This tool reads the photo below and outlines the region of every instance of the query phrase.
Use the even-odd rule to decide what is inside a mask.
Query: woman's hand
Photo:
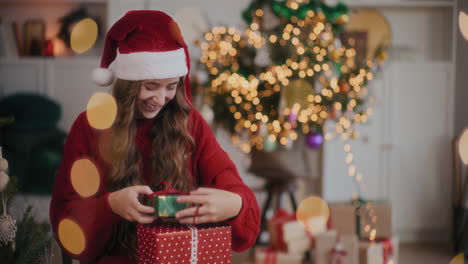
[[[141,204],[138,199],[138,195],[145,194],[149,195],[153,191],[147,186],[131,186],[112,193],[108,196],[108,201],[110,206],[114,213],[129,221],[135,221],[141,224],[146,224],[151,223],[158,217],[147,215],[154,213],[154,208],[147,206]]]
[[[198,188],[197,190],[190,192],[190,195],[180,196],[177,201],[179,202],[183,202],[199,204],[200,206],[194,221],[194,217],[197,207],[187,208],[176,213],[176,218],[183,224],[192,224],[211,223],[220,222],[238,215],[242,207],[242,200],[241,196],[235,193],[223,190],[212,188]]]

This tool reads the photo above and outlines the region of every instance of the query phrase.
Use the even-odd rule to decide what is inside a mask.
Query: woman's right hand
[[[147,215],[155,212],[154,208],[148,206],[142,205],[138,199],[139,195],[149,195],[153,193],[149,186],[141,186],[133,186],[127,187],[118,191],[113,192],[109,194],[108,199],[109,204],[114,213],[120,216],[129,221],[135,221],[141,224],[148,224],[153,222],[158,217]]]

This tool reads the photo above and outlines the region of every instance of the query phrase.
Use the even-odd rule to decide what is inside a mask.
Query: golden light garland
[[[351,125],[351,120],[350,120],[343,116],[339,120],[336,124],[336,128],[334,132],[327,132],[325,135],[325,140],[329,141],[337,137],[340,137],[344,144],[345,158],[345,162],[348,166],[348,176],[353,178],[353,182],[356,184],[358,192],[352,194],[352,198],[356,206],[358,206],[360,202],[359,200],[362,196],[363,184],[363,174],[357,171],[357,167],[354,162],[354,154],[352,151],[352,147],[349,141],[350,139],[354,139],[358,137],[356,130],[352,127],[360,123],[367,123],[367,116],[372,114],[372,109],[370,106],[366,111],[367,115],[363,115],[362,120]],[[365,215],[360,215],[361,219],[363,217],[367,218],[367,223],[364,227],[364,231],[369,241],[375,241],[377,234],[377,230],[375,227],[378,219],[372,206],[372,203],[366,203],[364,209]]]

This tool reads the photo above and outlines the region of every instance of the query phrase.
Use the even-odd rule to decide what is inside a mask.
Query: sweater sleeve
[[[239,194],[242,199],[242,208],[237,216],[227,221],[232,229],[232,250],[239,252],[244,251],[250,248],[255,242],[259,233],[260,213],[258,203],[254,194],[250,188],[245,184],[239,175],[235,165],[224,150],[219,145],[210,127],[197,111],[193,110],[196,133],[195,143],[198,156],[198,174],[201,185],[225,190]]]
[[[61,163],[56,175],[50,208],[50,219],[53,231],[61,247],[74,258],[87,262],[91,262],[103,256],[120,217],[113,213],[107,199],[109,194],[105,189],[105,181],[103,165],[99,163],[98,156],[95,152],[97,139],[93,130],[89,125],[86,116],[82,112],[74,123],[67,138]],[[86,170],[87,175],[74,175],[72,185],[71,171],[74,161],[87,159],[94,164],[99,174],[99,179],[92,179]],[[82,174],[84,170],[75,170]],[[88,190],[94,190],[94,194]]]

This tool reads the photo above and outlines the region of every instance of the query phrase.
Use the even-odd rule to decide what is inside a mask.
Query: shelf
[[[17,63],[25,63],[38,62],[36,63],[45,62],[64,62],[71,61],[69,62],[90,61],[100,61],[101,57],[99,56],[71,56],[55,57],[27,56],[24,56],[20,57],[16,57],[18,58],[10,57],[1,57],[0,60],[0,64]]]
[[[79,3],[77,4],[84,3],[88,3],[105,4],[109,1],[107,0],[0,0],[0,4],[44,4],[49,3],[58,4],[63,3],[67,4],[68,3]]]
[[[344,3],[350,7],[353,8],[367,7],[372,8],[372,7],[376,8],[381,7],[455,7],[455,1],[435,0],[426,1],[424,0],[419,1],[417,0],[384,0],[380,1],[372,0],[345,0]]]

